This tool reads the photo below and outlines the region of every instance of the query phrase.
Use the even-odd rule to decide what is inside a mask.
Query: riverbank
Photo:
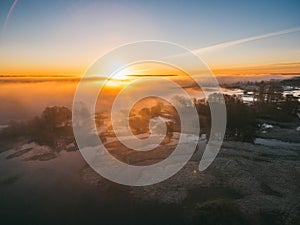
[[[197,170],[199,164],[198,157],[189,161],[185,167],[170,179],[154,185],[143,187],[128,187],[110,182],[96,173],[87,165],[78,151],[69,152],[65,151],[55,152],[55,157],[46,158],[43,154],[51,154],[51,149],[43,147],[33,143],[15,147],[0,154],[0,189],[1,201],[0,214],[7,225],[22,221],[33,223],[53,224],[63,221],[64,224],[81,224],[83,220],[88,224],[95,224],[100,221],[111,224],[156,224],[160,223],[169,224],[281,224],[289,225],[298,224],[300,217],[299,213],[300,201],[299,191],[300,171],[299,148],[292,149],[284,146],[278,148],[241,142],[224,142],[221,151],[211,166],[202,173]]]

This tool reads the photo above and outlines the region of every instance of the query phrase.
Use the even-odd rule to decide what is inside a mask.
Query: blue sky
[[[9,17],[7,16],[14,1],[1,1],[0,6],[0,25],[2,23],[0,48],[1,72],[11,74],[23,71],[33,71],[37,72],[50,69],[52,73],[80,73],[96,58],[113,47],[129,42],[146,39],[155,39],[175,42],[193,50],[212,45],[296,27],[300,27],[300,1],[176,1],[126,1],[64,0],[41,1],[33,0],[18,0]],[[300,62],[300,32],[287,34],[255,41],[201,56],[211,67],[228,67],[295,62]]]

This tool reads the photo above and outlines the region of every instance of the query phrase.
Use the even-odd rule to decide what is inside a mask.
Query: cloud
[[[152,74],[135,74],[133,75],[127,75],[125,76],[132,77],[170,77],[179,76],[175,74],[162,74],[160,75],[156,74],[150,75]]]
[[[18,0],[14,0],[13,4],[12,4],[6,17],[3,25],[2,32],[3,32],[5,31],[9,20],[12,13],[13,13],[14,9],[18,2]]]
[[[235,46],[250,42],[254,41],[268,38],[281,35],[298,32],[300,31],[300,27],[295,27],[293,28],[287,29],[279,31],[268,33],[264,34],[241,39],[227,42],[222,43],[205,47],[192,50],[191,51],[192,53],[197,54],[201,54],[209,52],[216,51],[226,48]],[[169,57],[177,57],[184,56],[188,53],[181,53],[183,54],[179,54],[171,56]]]
[[[19,83],[39,83],[58,82],[71,83],[76,82],[76,83],[80,81],[82,82],[99,81],[106,81],[107,79],[108,78],[97,76],[99,77],[90,77],[84,78],[69,76],[44,76],[40,77],[28,76],[0,76],[0,84]]]
[[[263,39],[290,33],[298,32],[300,31],[300,27],[294,27],[296,28],[287,29],[275,32],[268,33],[260,35],[250,37],[233,41],[227,42],[222,43],[206,47],[198,49],[193,50],[194,53],[196,54],[200,54],[205,53],[210,51],[214,51],[230,47],[243,44],[244,43],[250,42]]]

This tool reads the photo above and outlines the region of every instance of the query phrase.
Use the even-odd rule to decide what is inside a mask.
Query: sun
[[[112,73],[106,81],[106,85],[110,87],[115,87],[113,88],[121,87],[127,84],[133,80],[135,79],[132,75],[136,74],[137,73],[134,69],[128,68],[124,68],[122,69],[115,71],[117,72]]]
[[[123,68],[125,69],[120,70],[113,74],[111,78],[117,80],[127,80],[132,78],[128,75],[132,75],[136,73],[132,70],[128,68]]]

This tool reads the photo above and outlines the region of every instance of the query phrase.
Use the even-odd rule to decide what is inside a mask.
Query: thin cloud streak
[[[210,46],[194,50],[193,49],[193,53],[198,54],[206,53],[206,52],[219,50],[222,49],[238,45],[249,42],[267,38],[291,33],[298,32],[300,31],[300,27],[294,27],[296,28],[287,29],[275,32],[265,34],[246,38],[228,42],[222,43],[215,45]]]
[[[7,25],[12,13],[13,12],[15,7],[18,2],[18,0],[14,0],[14,1],[11,7],[10,8],[8,13],[6,17],[3,25],[2,31],[3,33],[6,29]]]

